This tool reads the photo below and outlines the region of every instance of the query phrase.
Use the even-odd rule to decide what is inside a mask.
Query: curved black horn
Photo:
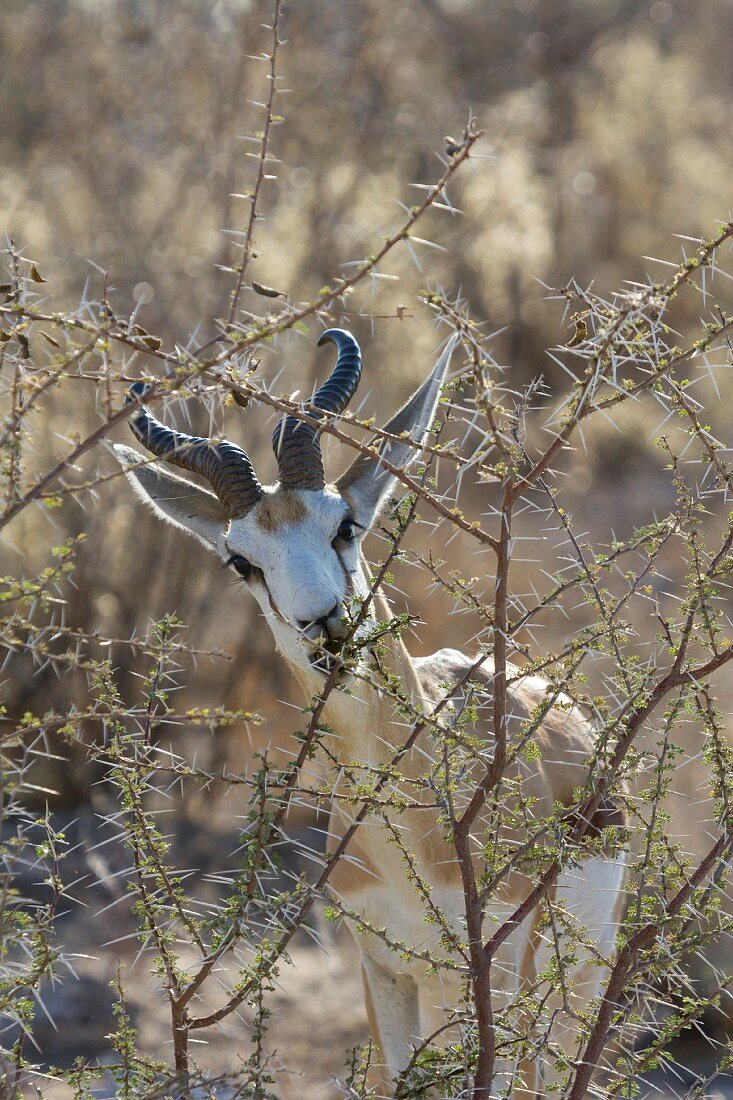
[[[244,450],[228,441],[217,442],[169,429],[142,407],[130,417],[130,426],[137,439],[153,454],[167,459],[184,469],[202,476],[208,480],[230,519],[242,518],[262,495],[262,489],[249,458]],[[142,382],[135,382],[130,387],[127,403],[137,398],[143,399],[148,389]]]
[[[318,490],[325,487],[325,475],[316,428],[289,415],[280,419],[273,435],[273,446],[278,462],[281,484],[287,488]],[[343,412],[354,393],[360,380],[362,363],[359,345],[353,335],[342,329],[327,329],[318,340],[319,347],[329,341],[337,346],[338,353],[336,365],[328,380],[320,387],[306,407],[307,411],[337,414]]]

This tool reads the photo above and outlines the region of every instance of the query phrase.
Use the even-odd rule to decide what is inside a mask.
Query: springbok
[[[135,382],[130,393],[141,402],[130,418],[134,435],[150,452],[208,480],[212,493],[121,446],[114,449],[136,491],[161,517],[196,536],[237,572],[258,602],[283,655],[309,699],[322,690],[333,659],[323,654],[354,632],[354,607],[368,606],[354,634],[366,640],[349,674],[329,693],[322,718],[337,734],[329,749],[347,769],[376,768],[393,760],[411,727],[392,692],[379,687],[368,633],[392,618],[385,597],[373,588],[360,545],[398,481],[393,470],[404,470],[420,451],[436,410],[455,339],[446,348],[431,374],[386,426],[376,453],[361,452],[335,484],[326,484],[317,428],[289,414],[280,419],[273,437],[280,482],[262,487],[245,451],[231,443],[190,436],[165,427],[144,408],[145,386]],[[461,1003],[461,967],[430,973],[424,957],[446,955],[445,937],[439,921],[427,922],[425,898],[416,887],[416,874],[455,936],[465,936],[465,902],[459,865],[425,778],[440,757],[438,720],[424,729],[399,766],[413,793],[407,807],[366,818],[330,879],[330,889],[347,911],[365,922],[354,935],[360,950],[367,1018],[385,1063],[383,1087],[404,1071],[421,1040],[446,1027],[448,1009]],[[601,990],[614,949],[624,878],[624,855],[596,850],[574,856],[555,884],[553,931],[539,910],[507,939],[492,968],[494,1008],[497,1013],[553,963],[569,926],[576,932],[561,990],[546,992],[544,1034],[571,1060],[578,1047],[578,1015]],[[439,722],[447,726],[468,699],[478,716],[469,732],[487,747],[464,773],[462,784],[475,784],[476,767],[486,767],[493,739],[491,718],[492,666],[450,648],[419,659],[410,656],[399,636],[381,633],[379,662],[418,713],[429,713],[456,685],[454,707],[442,706]],[[572,700],[560,695],[546,711],[534,736],[539,752],[518,755],[505,784],[521,788],[524,819],[540,821],[560,805],[570,806],[585,781],[595,742],[592,727]],[[318,341],[336,344],[338,360],[330,377],[304,408],[314,418],[340,415],[355,391],[361,374],[361,352],[352,334],[331,328]],[[532,1097],[557,1080],[554,1057],[501,1060],[495,1088],[504,1095]],[[517,738],[548,698],[549,683],[510,666],[508,723]],[[530,872],[505,874],[487,902],[485,923],[490,931],[511,914],[532,888]],[[334,800],[328,832],[336,843],[353,821],[347,800]],[[486,869],[481,837],[488,822],[476,821],[474,850],[477,870]],[[606,804],[595,826],[619,823],[620,814]],[[409,850],[414,872],[407,869],[403,850]],[[523,839],[515,818],[513,837]],[[420,954],[412,959],[399,945]],[[393,840],[398,829],[403,851]]]

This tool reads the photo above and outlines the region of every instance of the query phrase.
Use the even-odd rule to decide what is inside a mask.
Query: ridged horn
[[[281,483],[284,487],[294,489],[319,490],[325,487],[325,477],[317,429],[289,415],[280,419],[273,435],[273,448],[277,458]],[[329,378],[317,391],[310,402],[306,403],[306,410],[318,416],[318,411],[335,414],[343,412],[358,386],[362,365],[360,347],[353,335],[342,329],[325,330],[317,342],[319,347],[330,341],[338,350],[337,362]]]
[[[262,496],[262,489],[249,458],[243,449],[228,441],[214,442],[208,439],[179,432],[166,427],[142,406],[130,419],[130,426],[135,436],[152,454],[166,459],[183,469],[203,476],[211,486],[230,519],[242,518]],[[130,387],[126,402],[139,398],[144,399],[148,389],[142,382],[135,382]]]

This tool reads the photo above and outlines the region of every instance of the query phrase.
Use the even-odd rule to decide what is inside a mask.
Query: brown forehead
[[[273,532],[304,519],[307,514],[307,509],[301,498],[294,492],[287,490],[281,490],[273,494],[263,497],[256,507],[254,518],[259,527],[266,532]]]

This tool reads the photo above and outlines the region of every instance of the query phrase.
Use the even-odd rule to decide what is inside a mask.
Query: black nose
[[[297,620],[298,625],[303,631],[316,624],[320,624],[327,630],[327,626],[328,620],[337,617],[339,613],[339,605],[337,602],[328,612],[319,618],[308,620]]]

